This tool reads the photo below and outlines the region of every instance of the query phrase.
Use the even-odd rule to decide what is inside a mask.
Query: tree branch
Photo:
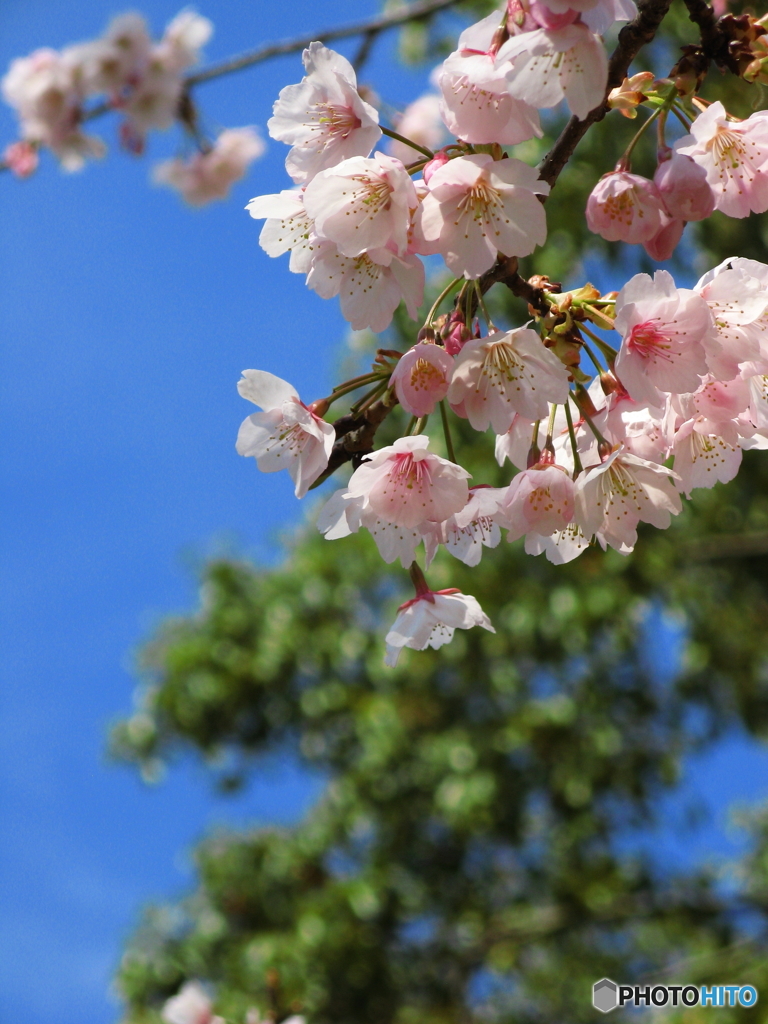
[[[633,21],[624,26],[619,34],[617,46],[609,61],[608,83],[604,100],[582,120],[572,117],[551,149],[539,166],[540,178],[553,186],[581,140],[591,126],[601,120],[608,111],[607,98],[612,89],[621,85],[632,62],[641,48],[652,41],[669,8],[671,0],[640,0],[637,15]]]
[[[376,35],[383,31],[432,15],[457,4],[461,0],[419,0],[406,8],[362,22],[347,26],[318,31],[306,36],[267,45],[203,69],[186,77],[185,82],[190,87],[254,65],[274,57],[294,53],[307,47],[311,42],[319,39],[324,42],[361,35]]]

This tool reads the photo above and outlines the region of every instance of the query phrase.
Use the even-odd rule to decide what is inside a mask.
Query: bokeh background
[[[192,878],[187,849],[216,823],[293,823],[317,799],[325,780],[285,752],[264,759],[246,789],[230,797],[216,795],[196,761],[181,761],[152,788],[105,758],[106,728],[131,708],[134,650],[166,614],[195,606],[195,571],[209,555],[236,550],[268,565],[281,559],[280,535],[305,516],[283,474],[263,478],[233,450],[237,427],[248,411],[234,389],[241,369],[256,366],[288,378],[310,399],[327,392],[347,329],[334,302],[324,302],[258,248],[258,225],[242,210],[250,197],[286,188],[283,146],[274,142],[227,202],[194,212],[168,190],[149,184],[151,164],[180,149],[180,134],[151,135],[147,156],[137,160],[118,152],[112,117],[92,126],[110,144],[109,156],[75,175],[65,175],[46,157],[37,175],[23,183],[3,174],[0,184],[2,495],[2,688],[0,692],[0,1019],[28,1024],[107,1024],[120,1014],[110,982],[143,903],[184,892]],[[683,867],[734,854],[742,839],[727,827],[729,806],[759,799],[768,791],[768,757],[760,744],[733,730],[703,756],[688,760],[681,789],[664,804],[661,831],[627,834],[626,843],[648,846]],[[268,41],[375,14],[378,0],[290,4],[222,0],[199,8],[216,26],[205,56],[210,62]],[[42,45],[59,47],[99,35],[111,17],[131,6],[113,0],[5,0],[0,7],[0,67]],[[197,94],[208,127],[265,126],[279,88],[301,76],[296,54],[206,85]],[[400,109],[426,87],[427,69],[398,65],[395,34],[379,39],[363,76],[389,104]],[[671,672],[680,649],[680,626],[658,614],[649,621],[647,641],[657,673]],[[144,0],[140,9],[157,35],[178,9],[177,0]],[[0,107],[0,141],[15,138],[12,111]],[[603,264],[592,263],[593,276],[609,275]],[[338,47],[349,55],[358,46],[354,40]]]

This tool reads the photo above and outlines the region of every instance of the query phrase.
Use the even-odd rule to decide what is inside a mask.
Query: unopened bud
[[[530,469],[537,465],[541,457],[541,450],[538,445],[539,444],[534,443],[529,450],[526,462],[526,468]]]
[[[588,392],[581,384],[578,384],[573,395],[574,399],[581,412],[585,414],[591,418],[597,415],[597,410]]]
[[[323,418],[326,414],[330,406],[330,402],[327,398],[323,398],[313,401],[308,407],[309,411],[319,418]]]
[[[614,447],[609,442],[604,440],[598,443],[598,454],[601,460],[604,461],[612,454]]]
[[[621,386],[615,376],[609,372],[601,372],[600,377],[600,382],[603,393],[607,396],[612,394],[621,389]]]
[[[418,333],[417,338],[417,342],[435,343],[436,339],[436,334],[434,328],[431,326],[424,326]]]
[[[610,109],[617,109],[626,117],[635,118],[637,114],[636,107],[646,99],[647,92],[650,88],[654,78],[653,73],[648,71],[639,73],[629,78],[625,78],[621,86],[613,89],[609,94],[607,102]]]
[[[449,157],[444,151],[440,151],[430,160],[424,166],[422,172],[424,183],[428,184],[433,173],[449,161]]]

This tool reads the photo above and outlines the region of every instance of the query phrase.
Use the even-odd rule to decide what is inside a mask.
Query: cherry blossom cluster
[[[179,993],[166,1001],[161,1012],[162,1020],[167,1024],[225,1024],[225,1019],[213,1013],[213,1002],[205,988],[199,981],[189,981],[184,984]],[[257,1009],[253,1008],[247,1012],[244,1024],[266,1024],[271,1018],[263,1018]],[[305,1017],[294,1015],[284,1019],[283,1024],[305,1024]]]
[[[160,41],[153,42],[144,19],[136,13],[117,16],[101,38],[59,50],[43,49],[13,61],[2,81],[3,98],[18,112],[21,139],[6,148],[3,161],[17,177],[29,177],[37,168],[40,147],[50,148],[66,171],[80,170],[88,157],[101,157],[106,150],[101,138],[86,134],[83,125],[88,116],[87,101],[100,96],[109,108],[122,114],[119,136],[123,148],[136,155],[144,151],[148,131],[169,129],[177,120],[187,129],[198,150],[190,159],[166,161],[155,169],[155,179],[177,187],[186,200],[195,205],[226,196],[232,183],[242,177],[251,161],[263,153],[264,143],[252,128],[225,129],[212,144],[199,133],[195,110],[185,91],[184,71],[199,61],[200,51],[214,30],[210,21],[190,11],[183,11],[168,24]]]
[[[687,222],[706,218],[716,209],[736,217],[768,208],[768,111],[740,120],[694,95],[697,81],[680,63],[670,80],[643,71],[608,93],[606,57],[599,34],[633,10],[617,0],[508,0],[507,6],[463,32],[458,47],[432,75],[440,97],[423,97],[402,114],[396,132],[383,126],[347,60],[317,41],[304,52],[305,78],[279,93],[269,135],[291,146],[285,164],[295,188],[251,200],[249,213],[264,221],[259,243],[271,257],[290,252],[289,268],[324,298],[339,296],[342,313],[354,329],[385,330],[401,301],[413,320],[422,304],[425,275],[421,257],[439,254],[453,276],[433,305],[408,352],[379,349],[370,372],[339,385],[330,396],[305,405],[292,385],[262,370],[245,370],[239,393],[260,408],[241,425],[236,449],[266,472],[287,468],[300,498],[342,464],[348,435],[400,406],[411,419],[392,445],[354,449],[352,477],[321,508],[317,527],[331,541],[367,529],[385,561],[409,569],[416,595],[402,605],[386,640],[386,664],[395,666],[402,648],[440,648],[460,628],[494,628],[475,599],[454,589],[431,590],[416,557],[428,568],[440,548],[473,567],[487,548],[523,539],[526,552],[565,564],[593,545],[630,554],[641,522],[665,529],[694,489],[733,479],[745,448],[768,448],[768,266],[735,256],[706,274],[693,288],[679,288],[668,271],[635,275],[620,290],[603,295],[590,285],[564,292],[542,275],[523,282],[531,319],[523,325],[498,328],[483,301],[489,270],[513,266],[545,241],[547,181],[503,149],[541,134],[539,112],[563,100],[580,119],[604,102],[631,119],[643,103],[653,108],[616,168],[597,183],[587,204],[588,225],[607,239],[639,243],[658,261],[670,256]],[[517,470],[505,487],[474,480],[455,458],[450,423],[453,415],[496,437],[496,460]],[[631,173],[630,153],[654,120],[658,131],[658,165],[653,181]],[[333,403],[358,389],[369,389],[335,425],[326,418]],[[438,410],[445,455],[436,452],[426,424]],[[670,113],[689,130],[670,147],[665,134]],[[395,141],[388,153],[375,148],[384,134]]]

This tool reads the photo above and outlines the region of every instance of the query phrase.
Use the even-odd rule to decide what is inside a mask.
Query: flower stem
[[[386,391],[389,384],[388,379],[367,393],[351,407],[350,412],[356,416],[366,410]]]
[[[458,278],[451,281],[442,291],[436,299],[431,308],[425,321],[425,326],[431,326],[434,317],[440,305],[457,286],[464,281],[464,278]]]
[[[596,426],[588,413],[578,405],[574,396],[573,392],[570,392],[570,397],[579,410],[580,415],[586,422],[598,443],[600,445],[611,447],[610,443],[602,434]]]
[[[366,377],[360,378],[356,381],[348,382],[340,386],[334,390],[327,400],[329,405],[333,403],[345,395],[375,381],[387,381],[388,377],[386,379],[380,374],[371,374]]]
[[[607,359],[609,363],[613,363],[619,352],[593,332],[582,323],[578,326],[585,333],[595,342],[603,356]]]
[[[445,406],[445,400],[441,400],[439,404],[440,408],[441,418],[443,430],[448,456],[451,462],[458,464],[453,446],[449,423],[447,413]]]
[[[434,159],[434,153],[430,150],[390,129],[380,126],[383,134],[402,143],[423,154],[429,159]]]
[[[496,328],[487,309],[479,280],[475,279],[474,281],[474,285],[480,307],[486,320],[488,327],[491,332],[495,332]]]
[[[573,480],[584,470],[580,458],[569,404],[567,401],[564,406],[574,461],[574,465]]]

